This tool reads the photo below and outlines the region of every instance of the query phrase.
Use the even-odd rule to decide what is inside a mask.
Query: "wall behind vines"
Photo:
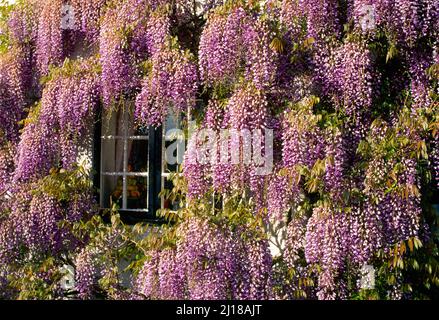
[[[438,237],[439,139],[438,132],[439,2],[435,0],[315,0],[252,1],[116,0],[19,0],[16,4],[0,6],[0,297],[7,299],[107,298],[113,299],[438,299],[439,276]],[[80,151],[91,137],[97,116],[125,108],[132,112],[136,126],[160,127],[170,113],[182,116],[186,129],[190,120],[196,120],[197,128],[219,133],[223,129],[273,130],[274,169],[267,175],[258,175],[256,165],[230,162],[209,164],[197,162],[197,135],[178,173],[172,174],[173,188],[162,193],[180,205],[180,210],[159,210],[166,224],[126,226],[121,221],[117,206],[103,213],[97,207],[94,188],[88,172],[77,162]],[[363,270],[373,268],[374,285],[365,285]],[[74,270],[75,286],[64,286],[68,268]]]

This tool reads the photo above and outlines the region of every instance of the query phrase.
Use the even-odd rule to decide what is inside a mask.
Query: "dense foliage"
[[[238,0],[220,1],[150,0],[19,0],[15,5],[0,5],[0,297],[7,299],[103,298],[110,299],[438,299],[439,290],[439,195],[439,2],[435,0],[272,0],[264,2]],[[116,206],[101,213],[97,207],[91,174],[78,160],[82,149],[92,137],[95,117],[126,107],[132,108],[135,126],[161,127],[169,113],[180,115],[187,130],[191,120],[196,120],[198,130],[273,130],[274,169],[267,175],[259,175],[254,163],[200,163],[198,146],[204,142],[192,135],[183,165],[170,178],[174,187],[161,193],[179,206],[179,210],[159,209],[164,225],[124,225]],[[364,266],[374,266],[375,286],[364,286]],[[74,268],[75,286],[69,289],[62,285],[70,266]],[[66,5],[74,9],[73,24],[64,17]],[[242,150],[233,143],[226,148]]]

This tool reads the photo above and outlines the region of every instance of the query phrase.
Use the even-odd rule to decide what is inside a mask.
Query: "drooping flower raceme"
[[[195,105],[195,98],[197,87],[197,76],[196,67],[188,53],[183,51],[178,48],[164,47],[151,58],[152,69],[149,75],[143,80],[141,93],[137,96],[136,103],[136,118],[138,123],[155,126],[162,124],[170,110],[177,114],[182,111],[186,111]]]

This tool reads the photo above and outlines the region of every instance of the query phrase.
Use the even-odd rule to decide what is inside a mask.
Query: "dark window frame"
[[[148,161],[148,206],[144,212],[136,212],[120,209],[119,212],[123,222],[130,225],[135,224],[140,222],[154,224],[162,224],[167,222],[162,218],[157,216],[157,212],[161,207],[161,197],[159,196],[162,186],[162,142],[163,138],[162,127],[155,128],[150,126],[148,129],[148,157],[150,161]],[[100,203],[101,197],[101,175],[102,143],[102,125],[103,109],[101,107],[95,115],[93,138],[93,154],[92,165],[94,170],[93,175],[93,183],[96,190],[96,198],[98,203]],[[101,214],[109,208],[100,208]]]

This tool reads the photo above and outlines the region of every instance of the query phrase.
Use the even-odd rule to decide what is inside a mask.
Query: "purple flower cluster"
[[[94,289],[97,283],[99,272],[97,265],[95,261],[96,257],[90,250],[89,248],[83,248],[76,257],[75,264],[75,288],[78,290],[80,299],[89,299],[93,297]]]
[[[432,52],[425,52],[418,50],[413,50],[408,55],[409,75],[410,73],[411,82],[410,87],[413,100],[413,104],[414,110],[431,105],[432,103],[432,99],[430,96],[430,90],[432,87],[430,84],[430,80],[427,74],[427,70],[433,64],[433,59]]]
[[[267,193],[267,201],[266,205],[269,216],[279,221],[283,220],[285,215],[292,206],[300,194],[300,190],[298,184],[298,177],[297,172],[293,169],[284,168],[276,171],[270,178],[271,178],[268,184]]]
[[[57,200],[49,196],[45,195],[37,195],[32,198],[29,207],[29,211],[26,212],[23,217],[23,239],[24,243],[31,251],[38,252],[43,252],[47,251],[52,252],[56,252],[62,247],[63,235],[61,230],[58,226],[58,222],[62,219],[62,210]]]
[[[52,74],[53,78],[48,82],[43,92],[41,103],[33,119],[25,127],[18,146],[18,153],[16,170],[14,175],[15,181],[24,181],[47,173],[60,160],[65,168],[70,168],[72,164],[76,162],[77,153],[76,149],[87,129],[87,125],[92,122],[95,109],[99,101],[100,91],[100,83],[96,73],[93,68],[93,59],[80,61],[75,64],[76,70],[71,74],[68,66]]]
[[[210,180],[208,176],[209,171],[209,164],[203,162],[205,161],[200,161],[201,157],[201,151],[198,144],[199,142],[198,135],[194,134],[190,139],[188,143],[188,148],[185,154],[183,166],[183,173],[187,181],[188,187],[187,195],[189,199],[195,199],[200,197],[206,193],[208,184]],[[221,177],[220,179],[217,181],[221,181]]]
[[[374,70],[371,54],[364,45],[353,43],[346,43],[337,48],[329,49],[324,46],[320,46],[315,55],[316,71],[316,81],[321,84],[323,94],[330,97],[337,109],[342,110],[347,116],[359,115],[362,110],[367,110],[371,107],[373,100],[373,96],[379,80],[379,76]]]
[[[308,168],[312,168],[315,162],[319,159],[323,158],[325,145],[322,135],[321,129],[317,125],[317,119],[310,108],[300,109],[297,110],[293,109],[285,113],[282,122],[282,162],[284,167],[293,168],[299,165],[307,166]]]
[[[371,28],[362,28],[367,32],[372,32],[379,27],[389,32],[392,39],[404,45],[413,46],[421,37],[430,36],[437,36],[439,12],[439,5],[437,1],[431,0],[413,1],[415,0],[398,0],[394,1],[382,0],[356,0],[353,4],[353,17],[357,25],[361,25],[361,19],[366,14],[371,14],[375,25]],[[373,13],[365,13],[366,6],[373,9]]]
[[[99,23],[102,15],[102,12],[108,0],[72,0],[72,6],[75,11],[75,29],[84,35],[87,41],[94,44],[98,41],[100,31],[100,27]]]
[[[143,296],[155,299],[267,299],[271,296],[271,256],[268,250],[268,241],[253,237],[240,231],[231,232],[227,228],[210,223],[206,220],[197,218],[189,218],[178,227],[179,240],[175,249],[164,249],[160,251],[153,250],[136,280],[136,288]]]
[[[277,69],[277,54],[271,47],[271,42],[274,37],[274,33],[270,30],[270,26],[266,21],[256,20],[253,24],[247,27],[244,32],[243,41],[249,48],[248,52],[246,54],[246,66],[245,77],[250,81],[252,81],[256,88],[260,90],[270,88],[273,83],[274,83]]]
[[[321,206],[315,208],[312,215],[308,221],[305,239],[306,243],[305,250],[305,256],[308,263],[314,264],[318,264],[322,269],[318,276],[318,286],[319,290],[317,293],[318,299],[329,299],[342,298],[343,290],[343,282],[336,279],[345,268],[345,260],[348,256],[350,247],[349,228],[349,216],[344,212],[337,210],[331,210],[331,208]]]
[[[285,261],[289,268],[293,268],[297,266],[297,262],[300,258],[300,254],[305,248],[305,239],[307,224],[307,220],[306,216],[297,216],[290,221],[287,226],[287,231],[285,241],[285,247],[283,255]]]
[[[341,27],[342,19],[339,1],[335,0],[317,0],[305,1],[299,0],[299,7],[303,10],[306,17],[308,36],[313,38],[317,41],[323,40],[327,37],[340,35],[342,26]]]
[[[240,64],[244,56],[243,29],[249,22],[248,16],[243,8],[238,7],[231,10],[230,14],[224,14],[221,12],[214,12],[210,15],[205,28],[203,30],[200,41],[199,50],[199,60],[201,79],[205,82],[210,84],[222,81],[233,81],[237,75]]]
[[[8,143],[0,146],[0,209],[1,207],[2,199],[1,195],[8,191],[8,187],[12,179],[14,168],[14,161],[15,147],[12,143]]]
[[[109,106],[120,98],[127,90],[136,85],[137,80],[135,76],[135,72],[127,46],[126,37],[123,33],[121,22],[116,9],[108,9],[101,24],[99,40],[100,63],[102,68],[102,73],[101,77],[104,105]]]
[[[169,38],[170,20],[169,16],[159,10],[152,13],[147,23],[148,28],[144,37],[138,37],[142,44],[146,38],[147,51],[149,52],[151,69],[141,84],[141,91],[136,100],[136,106],[135,115],[138,123],[149,125],[158,126],[162,124],[170,109],[177,113],[187,110],[195,105],[195,99],[198,83],[197,67],[190,53],[181,49],[178,45],[170,43],[171,39]]]
[[[149,57],[157,56],[163,47],[170,30],[170,22],[168,12],[161,7],[166,1],[129,0],[116,2],[114,6],[107,9],[101,24],[99,40],[100,61],[102,68],[102,83],[104,104],[108,107],[123,97],[134,93],[141,86],[141,71],[140,64]],[[187,72],[187,65],[182,65],[181,69],[175,68],[174,72],[178,72],[181,80],[181,72]],[[166,61],[163,52],[160,62]],[[181,90],[181,86],[175,90]]]
[[[281,22],[283,23],[290,34],[294,38],[300,34],[301,34],[302,30],[301,23],[305,18],[305,10],[303,10],[302,1],[298,0],[283,0],[281,5],[280,18]]]
[[[22,120],[25,104],[24,89],[22,79],[22,70],[19,59],[19,56],[5,55],[0,57],[0,143],[4,138],[10,141],[15,141],[18,137],[18,121]]]
[[[336,132],[328,135],[328,140],[325,150],[326,159],[325,182],[325,186],[328,192],[336,199],[333,200],[339,199],[343,192],[346,186],[346,179],[345,174],[346,174],[349,157],[348,158],[347,151],[348,146],[346,140],[343,136],[341,132]]]
[[[14,172],[14,181],[25,181],[39,177],[42,174],[46,174],[49,170],[56,162],[58,158],[58,151],[59,145],[57,141],[53,139],[53,132],[51,127],[44,126],[39,122],[35,123],[30,123],[25,127],[18,145],[17,152],[16,168]]]
[[[38,10],[38,3],[34,0],[26,1],[15,6],[9,16],[8,23],[8,29],[10,32],[10,36],[14,43],[22,45],[30,44],[34,45],[37,37],[37,26],[38,18],[37,14]]]
[[[263,91],[257,89],[252,83],[248,83],[236,91],[232,96],[227,104],[227,108],[230,115],[230,127],[237,130],[247,129],[251,130],[260,129],[267,126],[268,101]]]
[[[59,65],[64,59],[66,53],[64,49],[64,33],[61,22],[62,16],[61,16],[63,1],[61,0],[49,0],[42,3],[41,11],[39,15],[38,30],[36,45],[36,52],[38,69],[43,76],[48,74],[50,65]]]
[[[220,10],[211,14],[201,36],[199,48],[199,61],[201,78],[206,84],[211,85],[217,83],[232,83],[237,80],[244,69],[245,78],[249,81],[253,81],[254,85],[259,89],[267,88],[273,83],[277,68],[277,56],[270,46],[272,40],[274,35],[267,22],[249,15],[244,8],[238,6],[231,9],[226,13]]]
[[[431,159],[433,171],[433,176],[435,180],[436,188],[439,189],[439,137],[436,137],[433,142],[432,145]]]

